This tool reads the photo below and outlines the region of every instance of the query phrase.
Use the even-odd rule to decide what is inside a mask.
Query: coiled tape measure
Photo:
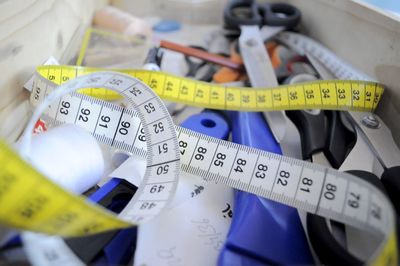
[[[89,130],[100,141],[145,157],[147,151],[147,169],[143,183],[133,199],[122,213],[119,218],[77,196],[72,195],[52,183],[27,164],[4,143],[0,142],[0,160],[4,165],[0,174],[0,222],[13,227],[63,236],[78,236],[131,226],[157,215],[168,203],[175,191],[179,170],[198,175],[209,181],[215,181],[307,211],[363,229],[382,239],[382,244],[369,261],[374,264],[397,264],[397,248],[393,207],[385,195],[370,184],[353,176],[307,162],[285,157],[206,136],[174,125],[161,101],[154,92],[137,79],[124,74],[112,72],[100,72],[76,78],[51,92],[57,85],[49,80],[62,80],[64,74],[77,68],[49,66],[46,78],[37,74],[31,97],[33,104],[38,105],[27,131],[31,133],[34,123],[44,110],[47,121],[53,124],[74,123]],[[270,95],[270,102],[261,107],[256,92],[249,97],[240,89],[221,88],[205,83],[200,83],[160,73],[136,71],[137,77],[151,85],[155,76],[158,83],[152,89],[171,100],[178,99],[182,102],[201,105],[193,94],[200,88],[209,88],[200,91],[208,92],[209,100],[204,99],[205,105],[210,108],[221,109],[269,110],[311,108],[363,110],[374,110],[384,89],[375,83],[355,82],[325,82],[309,85],[280,87],[269,91],[265,90],[265,95]],[[66,94],[80,88],[106,88],[121,93],[136,107],[134,111],[77,93]],[[314,100],[320,94],[319,101],[308,105],[305,95],[300,105],[289,104],[291,91],[301,91],[306,95],[306,89],[313,89]],[[166,94],[167,83],[174,79],[173,86],[177,94]],[[274,90],[280,92],[280,99],[288,99],[284,104],[275,104]],[[213,91],[218,91],[216,95],[223,104],[212,101]],[[193,98],[187,97],[180,91],[184,86]],[[343,88],[346,101],[339,101]],[[234,96],[232,103],[227,98],[231,92]],[[324,97],[325,88],[329,88],[328,97]],[[25,134],[26,139],[28,144],[31,134]],[[26,146],[25,153],[29,155],[29,146]],[[42,75],[45,68],[38,68]]]

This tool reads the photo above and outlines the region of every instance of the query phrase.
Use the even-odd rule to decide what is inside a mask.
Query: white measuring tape
[[[357,80],[374,81],[374,79],[356,69],[343,60],[339,58],[332,52],[328,49],[312,39],[303,35],[291,32],[282,32],[277,35],[276,38],[278,40],[301,55],[305,55],[309,53],[316,57],[320,61],[339,79],[344,80]]]

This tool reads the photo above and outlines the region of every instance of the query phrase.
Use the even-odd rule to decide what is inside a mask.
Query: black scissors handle
[[[193,58],[189,56],[185,55],[184,58],[185,61],[188,67],[188,71],[185,76],[190,77],[195,77],[196,74],[199,69],[205,65],[206,65],[207,62],[201,59]],[[206,51],[206,49],[200,46],[190,45],[189,47],[198,49],[204,51]]]
[[[188,67],[188,71],[185,76],[195,78],[202,81],[208,82],[212,81],[213,76],[217,70],[216,66],[207,62],[204,60],[196,58],[192,58],[191,56],[186,55],[185,54],[184,59]],[[194,48],[205,51],[207,51],[206,49],[200,46],[191,45],[188,47]]]
[[[225,28],[237,30],[239,30],[241,25],[257,25],[261,26],[263,22],[263,18],[259,12],[258,6],[255,0],[241,0],[237,1],[229,1],[224,10],[224,18]]]
[[[327,140],[328,132],[326,114],[322,110],[318,113],[312,114],[305,110],[297,110],[295,111],[286,111],[287,116],[291,119],[298,129],[300,134],[301,140],[302,151],[303,159],[311,159],[313,154],[324,150]]]
[[[270,4],[264,4],[259,8],[264,19],[263,24],[271,26],[283,26],[289,29],[296,27],[299,23],[301,19],[301,14],[300,10],[293,6],[289,4],[279,3],[274,3]]]
[[[301,16],[300,10],[290,4],[278,3],[273,3],[259,4],[254,0],[238,0],[232,1],[227,4],[224,10],[224,16],[225,28],[238,30],[241,25],[256,25],[260,26],[264,25],[277,26],[283,26],[290,29],[296,26],[300,22]]]

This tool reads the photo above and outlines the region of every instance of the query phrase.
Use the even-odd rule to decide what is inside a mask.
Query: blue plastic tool
[[[307,241],[305,234],[296,209],[245,192],[237,191],[235,198],[235,206],[232,223],[227,239],[219,258],[218,265],[255,265],[278,264],[313,264],[313,259]],[[282,154],[279,144],[275,140],[269,127],[261,113],[229,112],[230,119],[232,123],[232,140],[234,142],[272,152]]]
[[[177,22],[179,21],[171,20],[163,20],[153,26],[153,30],[157,32],[170,32],[177,31],[181,29],[181,23]]]
[[[204,112],[190,116],[190,117],[181,123],[181,126],[188,129],[210,136],[220,139],[226,140],[228,137],[230,132],[229,125],[221,114],[210,110],[203,111]]]

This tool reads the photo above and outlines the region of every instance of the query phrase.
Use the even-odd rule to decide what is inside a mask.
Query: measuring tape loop
[[[118,73],[104,72],[80,77],[61,86],[58,90],[48,91],[49,95],[38,105],[22,138],[21,147],[21,152],[24,157],[29,159],[30,154],[29,150],[34,124],[39,118],[41,114],[50,104],[66,94],[80,88],[99,87],[110,89],[118,92],[129,100],[138,112],[135,113],[142,123],[144,134],[147,140],[147,166],[145,175],[141,185],[134,197],[120,215],[122,219],[134,224],[147,220],[157,215],[171,200],[176,188],[180,167],[180,159],[177,139],[172,120],[162,102],[151,89],[133,77]],[[97,219],[99,212],[81,212],[91,207],[80,204],[73,204],[67,209],[72,208],[70,216],[78,211],[84,215],[77,218],[54,231],[54,222],[50,222],[58,217],[51,212],[61,205],[55,206],[47,212],[48,205],[56,202],[66,204],[72,196],[67,193],[60,195],[42,187],[37,179],[35,185],[41,189],[29,196],[34,198],[35,207],[39,209],[30,212],[36,213],[26,224],[40,224],[39,228],[34,226],[28,229],[63,235],[77,235],[93,233],[112,229],[117,223],[120,227],[128,224],[109,215],[102,215]],[[127,135],[130,121],[125,119],[123,111],[118,120],[118,132],[123,135]],[[91,107],[81,108],[74,121],[88,121]],[[59,104],[61,113],[68,114],[71,110],[71,104],[61,100]],[[156,144],[168,149],[168,156],[158,153]],[[151,104],[152,108],[149,112],[145,107]],[[56,186],[47,181],[47,187]],[[79,221],[78,226],[74,227],[75,221]],[[28,198],[23,198],[25,202],[30,202]],[[153,125],[159,128],[153,131]],[[59,208],[64,215],[64,208]],[[125,114],[131,115],[128,109]],[[154,193],[153,186],[158,188]],[[86,215],[91,216],[86,220]],[[34,177],[38,178],[37,172]],[[18,227],[18,223],[13,225]]]
[[[374,111],[384,91],[383,86],[375,82],[361,81],[317,81],[301,84],[280,86],[275,88],[266,88],[262,89],[250,88],[227,87],[211,83],[202,82],[161,72],[142,70],[133,70],[121,69],[116,71],[136,77],[149,85],[162,99],[212,109],[248,111],[266,111],[312,109],[346,110],[357,111]],[[60,84],[81,75],[97,72],[105,69],[70,66],[42,66],[37,69],[40,74],[55,83]],[[98,98],[109,100],[119,99],[120,95],[105,89],[84,89],[79,92]]]
[[[391,203],[381,191],[370,184],[354,176],[307,162],[282,156],[203,135],[174,125],[160,99],[141,82],[124,74],[103,72],[81,77],[52,92],[57,85],[38,75],[34,83],[31,101],[43,107],[36,110],[27,131],[31,132],[33,128],[32,124],[39,116],[41,111],[47,108],[46,115],[56,123],[74,123],[88,130],[100,141],[104,140],[112,146],[118,145],[123,149],[132,151],[137,141],[147,153],[147,170],[143,182],[134,198],[123,211],[121,215],[122,220],[96,207],[84,202],[80,197],[71,195],[44,178],[20,159],[7,147],[1,144],[0,159],[7,167],[0,172],[0,203],[3,207],[0,211],[0,218],[3,223],[19,228],[66,236],[76,236],[124,227],[154,217],[168,204],[175,190],[180,166],[182,171],[200,176],[209,181],[214,181],[341,222],[375,234],[383,242],[371,258],[370,262],[379,263],[390,261],[397,265],[397,248],[394,225],[394,212]],[[58,96],[82,87],[98,87],[114,89],[136,104],[136,112],[96,99],[80,94],[68,94],[59,99]],[[151,193],[160,189],[165,192],[158,195]],[[143,127],[144,139],[140,137]],[[10,202],[10,198],[19,200]],[[28,207],[30,215],[26,217]]]

